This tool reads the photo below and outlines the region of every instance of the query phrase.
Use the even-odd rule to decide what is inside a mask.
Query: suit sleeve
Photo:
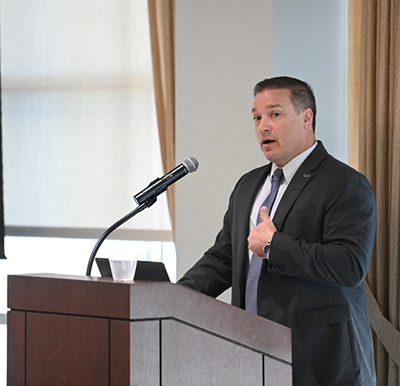
[[[268,270],[325,284],[349,287],[357,287],[363,282],[369,266],[374,242],[376,221],[374,194],[368,180],[360,173],[354,171],[343,174],[340,178],[331,178],[329,182],[321,184],[321,180],[317,177],[298,198],[298,202],[288,215],[281,229],[274,234],[270,250]]]
[[[214,245],[206,251],[202,258],[190,269],[185,274],[177,283],[184,286],[213,297],[216,297],[232,286],[232,252],[231,229],[231,208],[233,200],[234,192],[233,192],[230,199],[229,207],[224,217],[222,230],[217,235]]]

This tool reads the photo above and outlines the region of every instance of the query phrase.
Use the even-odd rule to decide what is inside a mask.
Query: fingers
[[[248,238],[249,248],[257,257],[265,258],[263,247],[276,231],[276,227],[270,219],[268,212],[268,208],[264,206],[260,211],[260,216],[263,221],[253,228],[251,230]]]
[[[260,210],[260,216],[262,221],[268,220],[270,219],[269,216],[268,208],[265,206],[263,206]]]

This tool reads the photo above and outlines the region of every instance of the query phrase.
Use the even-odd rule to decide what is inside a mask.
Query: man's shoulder
[[[344,162],[334,157],[334,156],[327,152],[322,143],[320,142],[316,149],[313,151],[305,164],[307,167],[311,168],[315,167],[315,170],[324,173],[328,176],[348,176],[351,178],[365,178],[365,176],[361,173]]]
[[[255,168],[247,172],[241,176],[238,182],[238,183],[242,181],[257,180],[260,178],[264,178],[265,179],[271,169],[271,163],[268,163],[268,164]]]
[[[336,158],[329,154],[328,154],[321,164],[322,170],[326,171],[329,175],[334,176],[340,176],[349,178],[362,179],[367,178],[361,173],[355,169],[344,162]]]
[[[236,183],[232,193],[232,197],[239,195],[242,196],[252,196],[257,189],[263,184],[271,168],[271,163],[263,166],[253,169],[247,172],[240,177]]]

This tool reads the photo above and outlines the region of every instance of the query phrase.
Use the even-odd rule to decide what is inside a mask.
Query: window
[[[14,273],[50,272],[85,275],[88,259],[96,241],[103,231],[136,207],[132,197],[157,177],[163,174],[162,169],[154,100],[147,4],[147,0],[26,0],[22,1],[2,0],[2,87],[4,191],[7,260],[2,262],[1,314],[6,310],[6,275]],[[110,236],[121,240],[106,240],[97,254],[105,257],[121,248],[139,252],[140,259],[164,261],[172,281],[176,279],[176,260],[166,199],[166,195],[160,195],[157,203],[128,222]],[[92,272],[97,274],[95,265]]]
[[[2,2],[2,74],[5,219],[8,234],[42,236],[98,237],[102,231],[136,207],[131,197],[144,188],[150,181],[163,174],[155,112],[147,6],[147,0],[84,0],[77,2],[66,0],[25,0],[21,2],[6,0]],[[155,206],[129,221],[124,227],[123,238],[171,241],[171,228],[165,194]]]

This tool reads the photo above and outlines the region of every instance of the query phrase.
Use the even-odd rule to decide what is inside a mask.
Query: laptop
[[[146,261],[142,261],[138,260],[133,280],[138,281],[165,281],[170,282],[170,280],[164,264],[161,262]],[[103,277],[112,277],[111,267],[108,258],[101,258],[99,257],[95,259],[101,275]]]

